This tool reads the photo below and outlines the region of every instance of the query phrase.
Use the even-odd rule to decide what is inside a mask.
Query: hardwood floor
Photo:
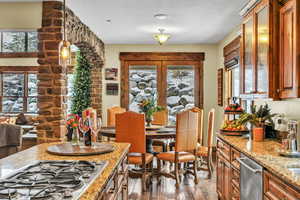
[[[176,190],[175,184],[175,180],[169,178],[163,177],[161,179],[161,183],[157,185],[157,180],[154,176],[152,184],[150,184],[147,192],[142,193],[141,184],[141,179],[129,179],[129,199],[132,200],[217,200],[215,171],[211,179],[207,179],[207,172],[198,171],[199,179],[199,183],[196,185],[194,184],[193,177],[188,175],[186,178],[184,178],[178,190]]]

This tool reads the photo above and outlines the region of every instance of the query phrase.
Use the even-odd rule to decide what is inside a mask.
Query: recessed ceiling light
[[[106,20],[107,23],[111,23],[111,20],[109,19]]]
[[[155,13],[154,18],[161,20],[163,20],[167,18],[168,16],[169,15],[165,14],[159,13],[161,14],[156,14]]]

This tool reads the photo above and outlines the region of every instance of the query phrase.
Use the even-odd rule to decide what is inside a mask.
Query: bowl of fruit
[[[230,114],[240,114],[244,112],[244,111],[241,106],[237,103],[233,103],[235,104],[230,104],[224,109],[225,113]]]
[[[241,123],[238,119],[234,120],[225,120],[220,130],[220,133],[226,135],[237,135],[237,136],[241,135],[248,134],[249,131],[245,125]]]

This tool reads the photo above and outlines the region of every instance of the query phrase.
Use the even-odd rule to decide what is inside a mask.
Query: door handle
[[[263,171],[259,169],[254,169],[245,163],[244,160],[248,159],[246,158],[242,157],[244,158],[237,158],[238,162],[242,165],[244,166],[251,171],[256,174],[259,173],[261,173]]]

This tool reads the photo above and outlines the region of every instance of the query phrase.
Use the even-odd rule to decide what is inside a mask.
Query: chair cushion
[[[136,153],[131,153],[129,154],[128,155],[128,163],[131,164],[141,165],[143,164],[142,161],[142,154]],[[153,159],[154,156],[152,154],[148,153],[146,153],[145,158],[146,164],[150,163]]]
[[[208,156],[208,147],[204,146],[198,146],[197,149],[196,154],[197,156],[206,157]]]
[[[175,162],[175,151],[171,151],[169,152],[159,153],[157,156],[158,159],[171,162]],[[178,161],[181,162],[186,162],[193,161],[195,160],[195,156],[191,153],[187,152],[179,152]]]

